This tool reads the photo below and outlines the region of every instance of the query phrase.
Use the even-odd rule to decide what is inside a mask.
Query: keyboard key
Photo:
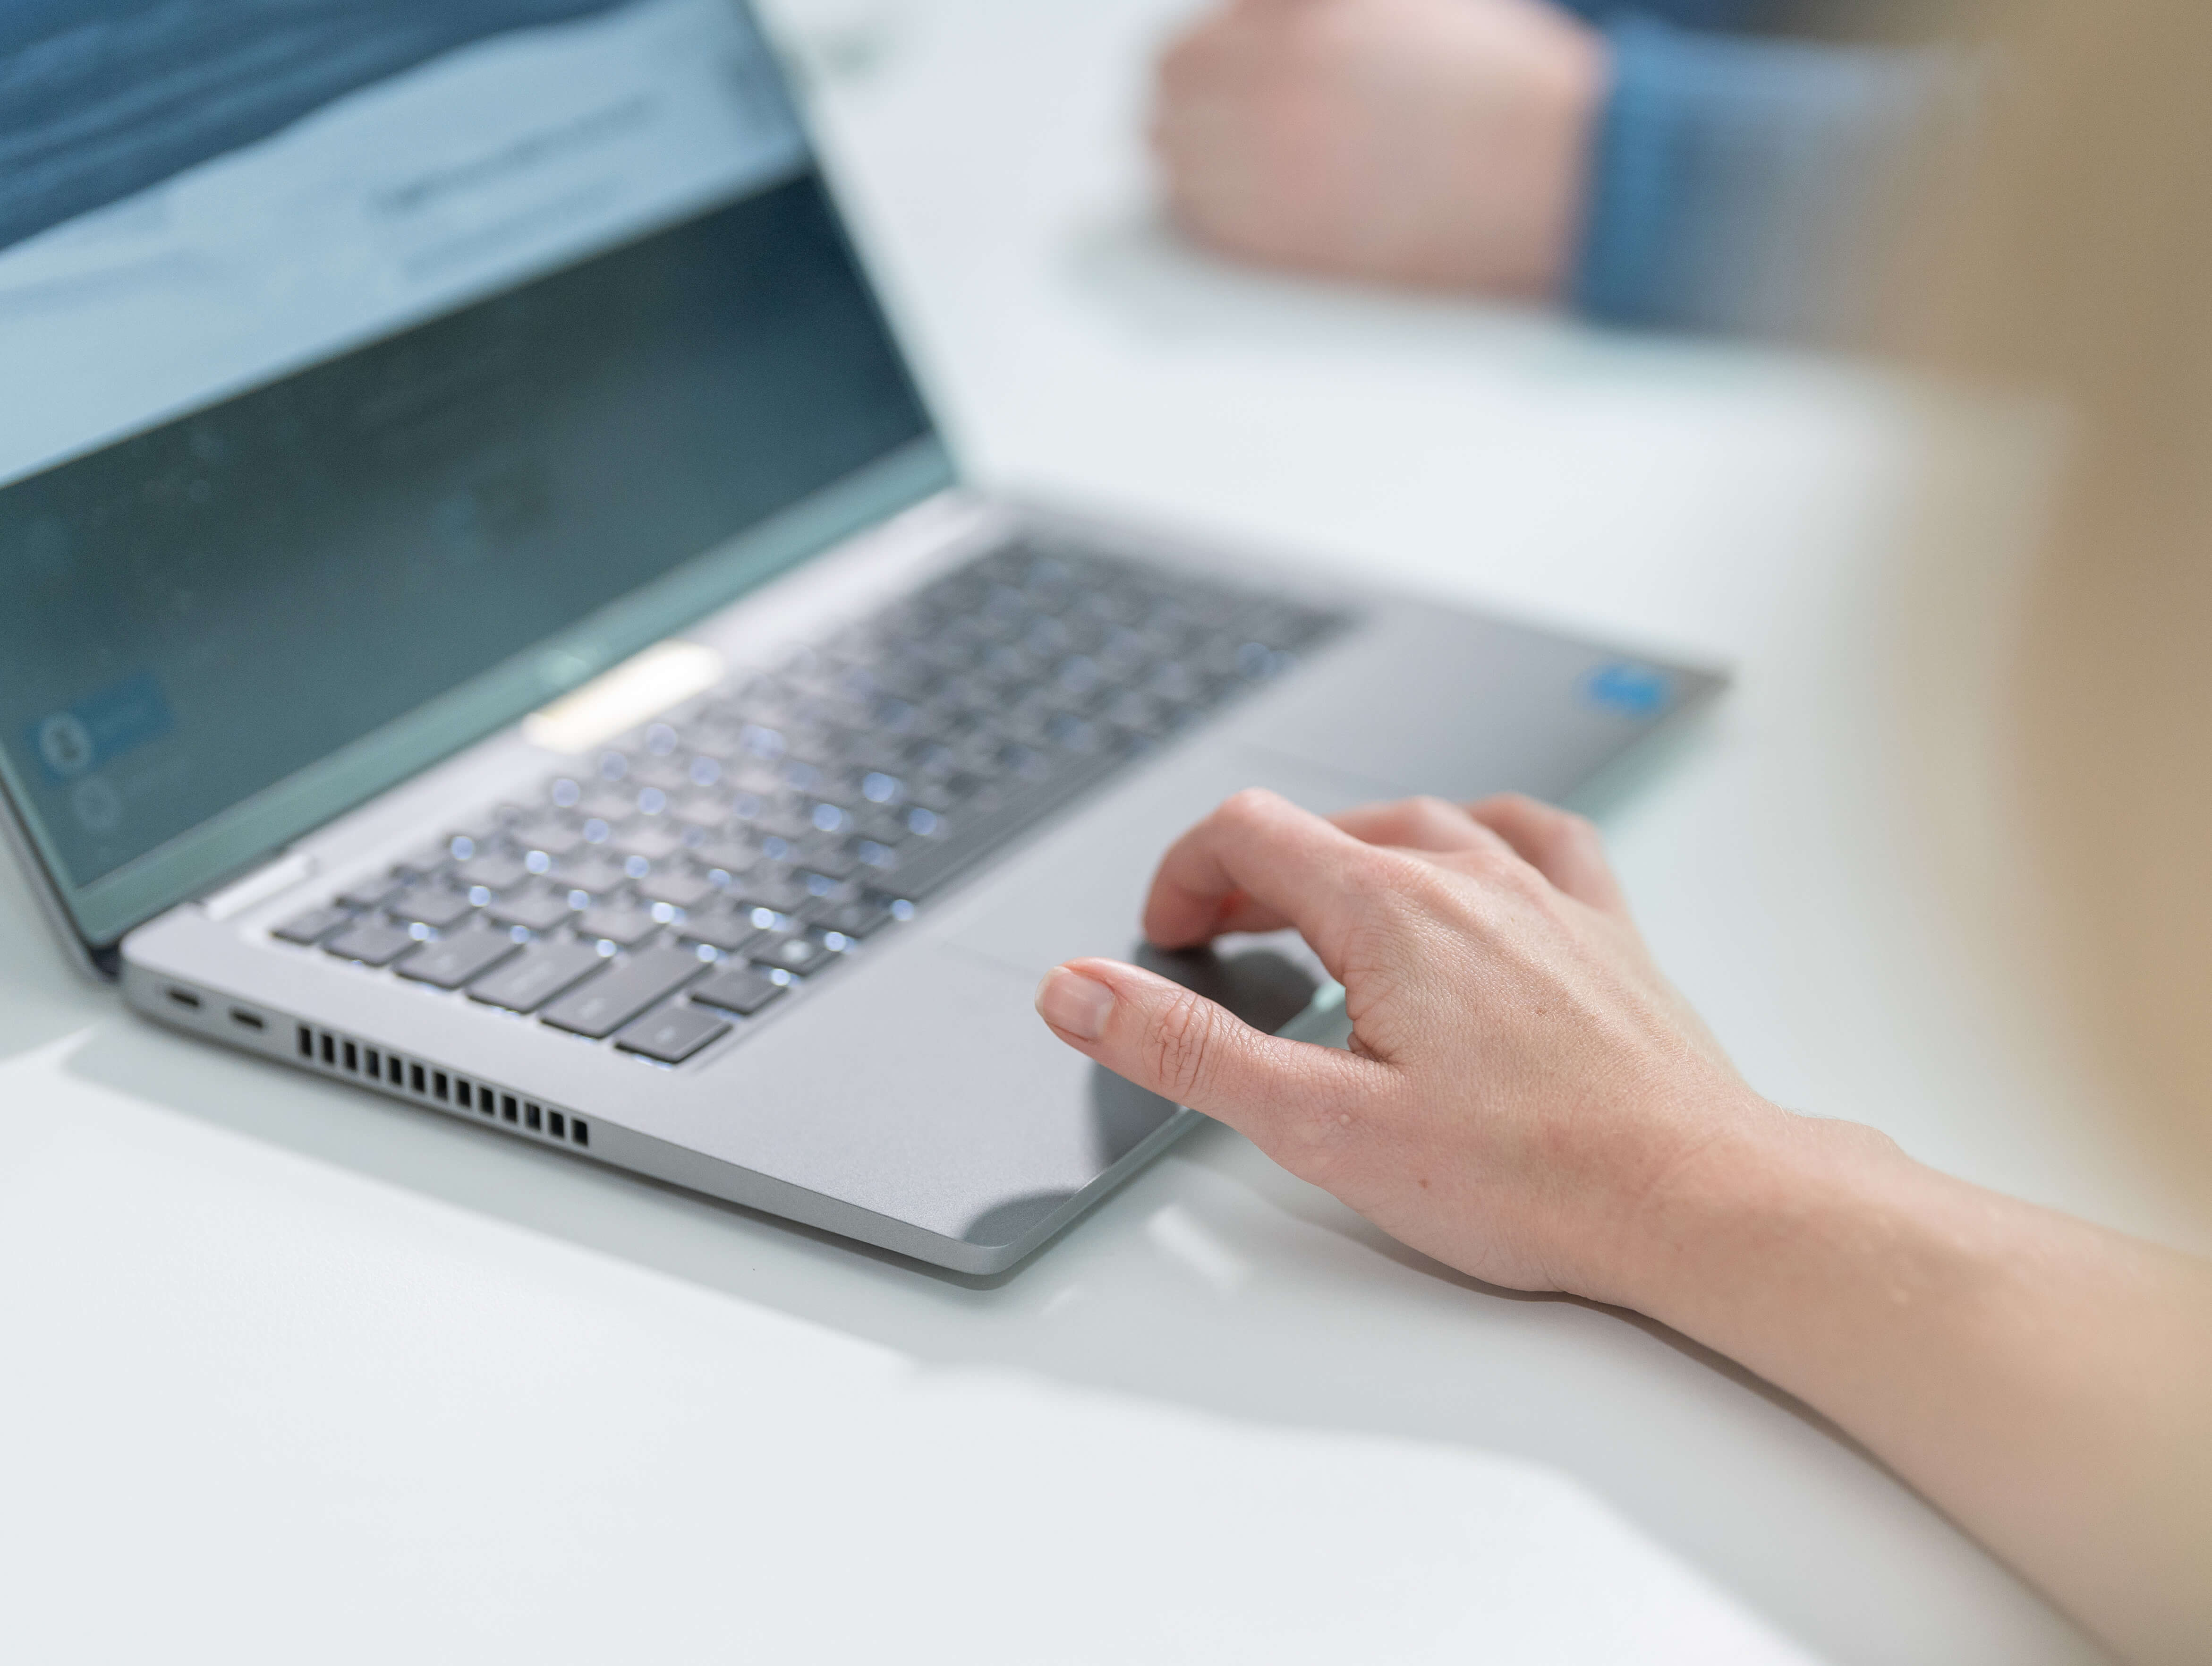
[[[276,927],[273,933],[280,940],[304,946],[314,946],[355,918],[345,908],[324,906],[299,916]]]
[[[514,832],[514,838],[526,850],[538,852],[556,860],[571,854],[580,848],[584,842],[575,826],[566,820],[546,817],[528,821],[518,826]]]
[[[635,804],[628,795],[616,790],[599,790],[587,794],[575,808],[578,815],[588,821],[599,821],[611,829],[622,827],[637,814]]]
[[[769,870],[757,871],[740,879],[732,890],[744,906],[766,908],[779,913],[789,913],[806,905],[813,897],[802,879],[793,874]]]
[[[721,970],[691,992],[690,1000],[744,1017],[753,1016],[787,992],[787,987],[748,968],[732,967]]]
[[[550,931],[569,920],[571,913],[565,893],[533,889],[494,903],[486,911],[490,920],[501,925],[522,927],[538,933]]]
[[[825,874],[811,871],[802,871],[798,876],[806,889],[809,901],[800,908],[811,920],[821,909],[850,901],[858,895],[858,887],[853,883],[835,879]]]
[[[417,946],[418,940],[405,928],[379,921],[362,921],[325,944],[325,952],[336,957],[374,967],[386,967]]]
[[[398,863],[395,871],[420,877],[434,875],[447,867],[453,860],[451,851],[445,843],[440,842],[414,853]]]
[[[684,840],[678,829],[659,823],[645,821],[616,833],[609,847],[627,855],[641,856],[652,863],[664,860],[684,848]]]
[[[341,894],[337,900],[343,907],[364,912],[372,911],[380,908],[404,888],[409,881],[405,875],[380,875],[358,883]]]
[[[489,816],[477,819],[453,832],[447,841],[449,851],[457,860],[464,860],[488,853],[506,832],[509,823],[518,813],[514,807],[503,806]]]
[[[678,1006],[651,1014],[627,1026],[615,1038],[617,1047],[667,1065],[679,1065],[732,1030],[731,1024],[695,1006]]]
[[[765,930],[752,920],[750,910],[733,911],[717,909],[705,915],[691,916],[680,928],[680,935],[688,941],[707,945],[726,954],[738,955],[767,934]]]
[[[685,760],[677,757],[648,755],[633,764],[625,780],[635,787],[653,789],[672,794],[692,785]]]
[[[593,945],[572,939],[531,944],[515,958],[469,987],[471,999],[522,1014],[533,1012],[600,968],[605,963]]]
[[[794,934],[776,938],[751,952],[751,958],[757,963],[796,973],[804,973],[823,966],[831,958],[831,952],[822,943],[805,935]]]
[[[720,870],[732,875],[741,875],[751,869],[762,860],[760,851],[750,843],[726,838],[710,841],[693,852],[693,859],[709,870]]]
[[[854,819],[859,839],[881,848],[894,848],[913,836],[908,822],[908,808],[870,807],[861,811]]]
[[[517,952],[518,946],[509,936],[488,930],[471,930],[425,944],[395,968],[400,976],[443,989],[459,988]]]
[[[593,1040],[605,1039],[638,1015],[702,976],[707,966],[690,950],[665,946],[649,949],[605,970],[559,1000],[543,1013],[544,1021],[553,1026]]]
[[[587,910],[576,920],[577,932],[588,938],[611,941],[623,947],[633,947],[657,933],[661,925],[642,910],[620,906],[604,906]]]
[[[488,1006],[502,1006],[512,1013],[532,1013],[607,964],[592,944],[571,939],[560,943],[534,943],[485,978],[469,985],[469,1000],[479,1000]]]
[[[766,806],[753,816],[744,818],[741,824],[744,832],[755,840],[781,839],[790,843],[805,840],[817,831],[811,819],[797,809],[782,806]]]
[[[1167,734],[1174,727],[1173,708],[1157,699],[1136,690],[1124,690],[1104,709],[1107,719],[1120,727],[1140,734],[1158,736]]]
[[[838,905],[818,916],[817,923],[823,929],[838,932],[855,940],[866,939],[890,921],[895,917],[887,901],[870,897]]]
[[[678,871],[657,873],[637,884],[637,894],[649,903],[660,903],[689,911],[720,894],[715,885],[695,873]]]
[[[600,897],[619,890],[628,882],[628,875],[618,866],[594,855],[559,863],[552,879],[556,885]]]
[[[514,890],[527,882],[532,875],[521,862],[500,854],[481,854],[460,865],[456,873],[456,881],[464,887],[483,887],[495,894]]]
[[[849,879],[860,869],[860,859],[854,850],[841,844],[807,850],[802,854],[803,870],[799,879],[811,889],[815,889],[808,875],[820,876],[836,885]]]
[[[672,819],[681,825],[711,831],[720,829],[731,817],[730,805],[721,797],[706,793],[696,793],[679,798],[672,803],[669,813]]]
[[[447,928],[473,912],[473,906],[466,897],[439,886],[418,885],[403,894],[390,904],[390,912],[401,920],[418,923],[440,930]]]

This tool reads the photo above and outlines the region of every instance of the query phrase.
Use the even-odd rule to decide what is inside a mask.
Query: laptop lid
[[[0,791],[60,910],[96,958],[140,923],[852,532],[948,486],[951,466],[829,196],[777,67],[742,0],[18,0],[0,15]]]

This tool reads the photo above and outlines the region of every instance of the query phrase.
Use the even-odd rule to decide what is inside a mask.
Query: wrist
[[[1612,54],[1607,37],[1595,30],[1577,25],[1560,52],[1548,91],[1548,137],[1545,149],[1551,185],[1546,196],[1550,208],[1535,245],[1540,254],[1534,275],[1535,293],[1547,295],[1562,294],[1569,288],[1577,263],[1604,108],[1613,80]]]
[[[1493,192],[1500,179],[1518,181],[1518,227],[1490,233],[1491,258],[1504,263],[1490,278],[1489,286],[1542,297],[1563,293],[1570,284],[1578,256],[1591,173],[1613,71],[1607,37],[1574,19],[1562,19],[1526,83],[1526,106],[1517,134],[1504,146],[1492,133],[1469,157],[1481,176],[1474,187],[1479,195]],[[1480,225],[1501,206],[1494,200],[1471,204],[1468,224]]]
[[[1446,70],[1454,100],[1448,125],[1434,135],[1443,171],[1425,193],[1407,193],[1408,204],[1424,210],[1419,227],[1409,228],[1395,277],[1450,288],[1534,297],[1556,295],[1566,288],[1579,257],[1587,191],[1613,75],[1608,37],[1569,14],[1530,0],[1468,9],[1466,33],[1449,50]]]
[[[1923,1171],[1891,1140],[1870,1127],[1788,1112],[1747,1091],[1747,1097],[1671,1164],[1624,1218],[1607,1298],[1720,1347],[1729,1329],[1770,1301],[1786,1301],[1795,1268],[1807,1254],[1859,1234],[1862,1224]]]

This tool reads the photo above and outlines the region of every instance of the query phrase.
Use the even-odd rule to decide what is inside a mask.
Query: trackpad
[[[1097,956],[1136,962],[1221,1000],[1257,1027],[1275,1031],[1304,1008],[1322,975],[1304,945],[1291,936],[1226,941],[1215,952],[1164,957],[1142,942],[1139,914],[1160,857],[1176,838],[1235,791],[1255,786],[1267,787],[1317,812],[1327,813],[1376,796],[1376,784],[1280,757],[1226,745],[1208,745],[1118,793],[1024,854],[960,905],[947,930],[951,943],[1034,977],[1067,958]]]

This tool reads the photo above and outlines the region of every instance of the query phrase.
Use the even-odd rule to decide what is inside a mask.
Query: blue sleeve
[[[1861,327],[1880,280],[1886,218],[1898,210],[1947,81],[1947,64],[1926,52],[1741,37],[1680,29],[1644,17],[1613,25],[1613,84],[1596,143],[1572,300],[1588,316],[1613,323],[1789,337],[1833,336]]]

